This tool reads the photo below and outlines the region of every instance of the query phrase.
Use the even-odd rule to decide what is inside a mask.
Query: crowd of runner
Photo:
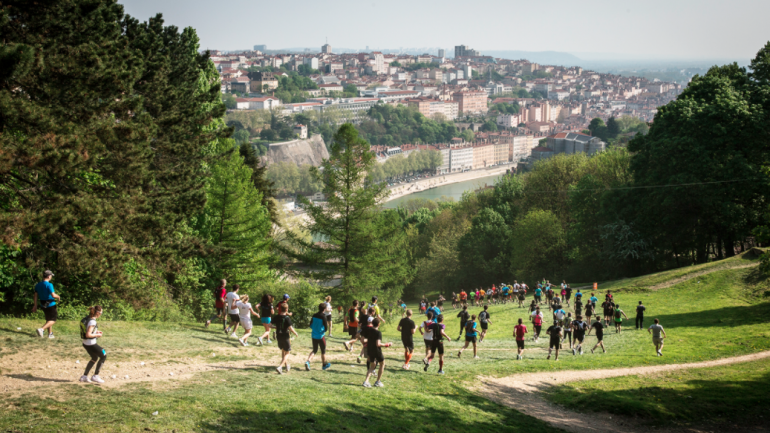
[[[456,354],[458,358],[472,345],[474,358],[478,358],[478,344],[482,343],[492,322],[488,304],[515,303],[526,311],[532,330],[519,317],[512,334],[517,346],[517,360],[522,360],[528,333],[536,344],[545,325],[549,345],[547,359],[558,361],[560,352],[565,346],[575,355],[583,355],[583,345],[587,336],[595,335],[596,341],[591,353],[600,347],[605,353],[604,332],[613,325],[616,333],[622,333],[623,320],[629,318],[608,289],[604,295],[604,300],[600,305],[596,290],[583,294],[580,288],[573,290],[565,281],[556,286],[544,279],[536,284],[530,304],[525,304],[526,295],[532,289],[524,283],[503,284],[489,288],[451,294],[452,310],[460,310],[456,315],[460,320],[459,340],[465,343]],[[397,326],[404,349],[403,369],[410,370],[415,348],[414,336],[418,330],[425,346],[422,369],[427,372],[434,363],[438,352],[438,374],[444,374],[445,354],[444,341],[451,342],[445,323],[444,297],[439,295],[436,301],[429,302],[425,296],[419,302],[419,312],[426,317],[418,326],[413,318],[413,311],[401,300],[381,311],[376,295],[370,301],[354,300],[345,312],[339,305],[337,311],[343,315],[343,328],[350,337],[342,343],[346,351],[353,352],[356,343],[362,345],[356,360],[359,364],[365,361],[367,368],[363,387],[371,387],[369,379],[376,374],[375,387],[381,387],[385,361],[381,348],[391,347],[393,343],[384,342],[380,328],[386,322],[383,315],[390,319],[397,308],[402,314]],[[290,295],[286,294],[276,304],[273,295],[265,294],[256,305],[252,305],[249,296],[239,294],[240,287],[236,284],[228,292],[226,279],[222,281],[215,291],[215,312],[205,324],[207,328],[214,322],[221,322],[224,334],[237,339],[242,346],[248,346],[253,327],[253,317],[259,320],[265,331],[256,337],[258,345],[268,344],[275,340],[282,356],[276,370],[279,375],[291,370],[288,358],[292,349],[292,335],[297,336],[289,310]],[[106,359],[106,351],[96,343],[103,334],[98,329],[97,320],[102,314],[102,306],[93,306],[80,323],[80,335],[85,350],[91,358],[81,378],[80,382],[103,383],[99,373]],[[331,337],[333,325],[331,296],[327,296],[318,306],[310,321],[312,347],[303,366],[309,371],[316,354],[321,351],[321,369],[332,368],[326,357],[327,335]],[[35,286],[35,313],[39,301],[47,322],[36,332],[41,338],[48,329],[48,339],[54,339],[53,327],[57,319],[57,303],[60,299],[51,282],[54,275],[51,271],[45,271],[43,280]],[[649,329],[657,356],[662,356],[665,333],[657,318]],[[645,306],[640,300],[636,308],[635,329],[644,330]],[[469,308],[482,308],[478,314],[470,314]],[[236,331],[240,326],[245,333],[239,338]],[[94,373],[89,379],[88,374],[95,367]]]

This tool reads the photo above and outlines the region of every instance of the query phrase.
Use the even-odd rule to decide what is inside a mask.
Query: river
[[[406,203],[409,199],[419,198],[435,200],[444,196],[454,198],[455,201],[459,201],[465,191],[478,189],[485,185],[494,185],[501,176],[500,174],[490,176],[444,185],[434,188],[406,195],[387,202],[383,204],[383,208],[395,208]]]

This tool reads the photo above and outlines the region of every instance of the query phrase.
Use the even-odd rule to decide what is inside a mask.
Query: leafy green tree
[[[485,207],[473,219],[471,228],[458,242],[459,259],[461,263],[463,280],[466,284],[487,286],[511,277],[510,267],[511,263],[510,246],[512,239],[512,232],[502,216],[491,208]]]
[[[608,120],[606,127],[607,127],[607,134],[609,138],[615,138],[619,135],[621,131],[620,126],[614,117],[610,117]]]
[[[280,225],[277,210],[275,199],[276,192],[274,183],[267,178],[267,166],[259,159],[258,150],[258,146],[254,146],[248,143],[242,143],[239,149],[239,153],[243,160],[245,165],[252,169],[252,173],[251,180],[256,190],[260,192],[261,196],[261,204],[267,209],[272,223]]]
[[[404,285],[410,281],[412,272],[407,260],[405,244],[406,236],[398,214],[394,211],[379,211],[378,206],[388,193],[386,184],[368,181],[368,173],[373,165],[375,157],[366,141],[360,138],[354,126],[350,124],[343,124],[335,134],[329,159],[324,161],[320,169],[314,168],[312,173],[322,183],[327,202],[323,205],[314,204],[302,197],[298,197],[310,216],[306,229],[322,238],[323,242],[307,242],[292,236],[294,247],[285,250],[289,256],[299,260],[311,269],[307,272],[311,278],[333,282],[339,281],[332,290],[343,300],[379,292],[399,296]]]
[[[132,299],[136,306],[147,306],[178,295],[177,277],[186,266],[197,241],[188,228],[189,215],[200,212],[206,203],[204,187],[212,142],[226,135],[225,125],[218,120],[224,113],[217,73],[207,55],[199,53],[198,38],[193,30],[165,27],[160,15],[142,23],[124,14],[122,6],[112,1],[67,0],[41,3],[6,2],[0,12],[0,32],[3,36],[0,61],[0,220],[3,227],[2,243],[20,252],[16,257],[32,276],[45,268],[52,268],[72,299],[95,300],[95,296]],[[129,274],[138,268],[143,274],[143,281]],[[158,291],[148,292],[148,284]]]
[[[229,140],[223,140],[219,148],[222,156],[211,166],[211,176],[206,188],[207,200],[204,216],[201,222],[201,231],[208,239],[214,248],[213,253],[207,259],[209,266],[224,278],[233,279],[242,283],[252,283],[266,279],[271,275],[268,267],[272,258],[269,253],[270,240],[269,235],[271,224],[268,210],[262,203],[262,195],[254,186],[252,179],[253,172],[244,162],[238,151],[232,148]]]
[[[733,255],[736,241],[744,239],[757,224],[768,188],[768,180],[760,171],[768,160],[767,143],[764,129],[768,116],[761,104],[752,103],[752,99],[767,95],[769,88],[758,80],[750,80],[745,69],[734,64],[710,69],[704,76],[696,76],[678,98],[660,109],[648,134],[637,137],[629,143],[629,150],[636,153],[630,163],[636,184],[646,186],[693,184],[689,186],[636,189],[629,196],[629,215],[624,219],[635,224],[658,254],[678,264],[707,261],[712,249],[718,258]]]
[[[566,241],[564,231],[558,217],[549,211],[539,210],[532,210],[517,222],[512,234],[512,269],[516,279],[533,281],[546,276],[557,280],[561,278],[564,271]]]
[[[235,109],[237,108],[237,104],[235,96],[233,96],[233,94],[226,93],[228,94],[222,94],[222,100],[224,104],[227,109]]]

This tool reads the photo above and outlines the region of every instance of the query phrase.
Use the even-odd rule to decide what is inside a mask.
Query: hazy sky
[[[162,12],[167,24],[196,28],[203,48],[227,50],[249,48],[256,44],[266,44],[269,49],[296,47],[320,47],[327,37],[332,47],[397,49],[401,47],[450,47],[461,44],[480,50],[563,51],[586,57],[614,57],[656,59],[750,59],[770,38],[770,0],[649,0],[641,1],[595,0],[580,1],[570,0],[535,1],[487,0],[464,1],[366,0],[362,1],[334,0],[315,1],[303,0],[266,1],[262,0],[120,0],[130,15],[143,20]]]

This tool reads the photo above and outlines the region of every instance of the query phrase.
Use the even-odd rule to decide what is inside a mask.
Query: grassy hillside
[[[446,313],[448,333],[453,341],[447,344],[446,376],[437,376],[435,363],[427,374],[419,367],[425,345],[415,335],[416,351],[411,371],[402,371],[403,355],[395,318],[382,329],[385,340],[394,342],[393,348],[384,350],[386,357],[385,389],[366,389],[360,386],[365,372],[352,355],[343,352],[341,325],[329,341],[332,369],[320,372],[320,352],[310,373],[299,368],[310,350],[309,331],[300,329],[300,337],[293,342],[292,372],[279,377],[272,368],[279,362],[276,345],[243,348],[214,327],[206,331],[201,324],[99,322],[104,335],[99,341],[109,354],[102,376],[131,374],[140,362],[165,368],[177,365],[189,373],[182,378],[167,381],[168,374],[156,377],[151,370],[149,381],[101,388],[75,384],[86,360],[74,322],[57,324],[57,340],[49,341],[31,337],[38,324],[26,320],[0,319],[0,380],[25,378],[30,387],[7,394],[0,412],[0,429],[31,431],[133,431],[150,428],[156,431],[249,431],[259,429],[294,431],[433,431],[515,431],[526,429],[550,430],[544,423],[476,396],[467,389],[477,385],[479,376],[502,376],[529,371],[589,369],[690,362],[738,355],[770,349],[770,303],[765,295],[768,284],[756,275],[756,267],[740,267],[757,262],[737,258],[711,264],[713,272],[657,291],[648,288],[689,274],[692,268],[600,285],[600,290],[618,291],[616,298],[632,319],[634,307],[640,299],[648,306],[646,326],[657,316],[669,332],[664,357],[656,357],[648,333],[633,330],[633,319],[622,334],[608,333],[605,340],[609,353],[577,356],[564,352],[560,362],[546,361],[545,338],[538,345],[528,341],[524,361],[516,361],[512,330],[517,318],[526,316],[525,310],[509,305],[492,307],[490,332],[475,361],[467,350],[461,359],[457,359],[459,322],[450,306]],[[586,339],[593,346],[595,337]]]

